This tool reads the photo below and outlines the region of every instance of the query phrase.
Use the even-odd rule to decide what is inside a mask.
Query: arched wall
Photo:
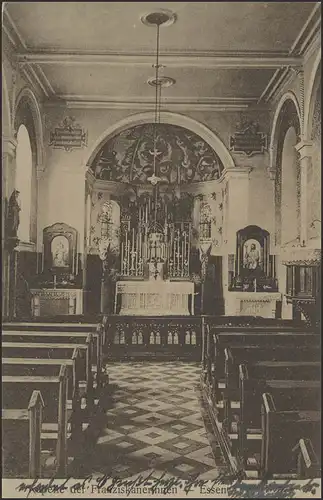
[[[298,117],[300,126],[300,130],[299,134],[302,135],[301,122],[302,124],[300,105],[296,96],[293,92],[289,91],[284,94],[281,98],[278,104],[274,114],[271,130],[270,143],[270,149],[269,147],[270,155],[270,170],[275,171],[277,164],[277,146],[279,138],[280,131],[281,119],[282,111],[285,105],[286,101],[293,101]]]
[[[321,48],[316,57],[308,84],[305,101],[304,122],[304,136],[306,139],[310,139],[311,135],[313,118],[315,102],[317,93],[317,90],[321,80]]]
[[[282,176],[283,160],[287,160],[283,156],[284,145],[286,134],[291,127],[294,128],[296,136],[296,143],[298,142],[301,134],[301,122],[299,108],[295,103],[294,97],[289,99],[287,93],[285,98],[281,101],[281,105],[278,109],[278,113],[275,122],[275,129],[273,132],[275,141],[273,144],[274,154],[273,158],[275,162],[272,167],[275,172],[275,245],[280,246],[282,242],[281,234],[282,224],[282,214],[281,210],[282,196]],[[300,232],[300,171],[299,160],[294,156],[296,172],[297,206],[296,215],[297,219],[298,233]],[[285,244],[288,241],[284,240]]]
[[[35,145],[33,153],[35,156],[34,158],[36,166],[42,166],[44,162],[44,153],[43,132],[43,128],[41,115],[41,111],[36,97],[32,91],[26,87],[21,90],[16,99],[13,114],[13,119],[14,129],[17,130],[17,124],[19,127],[20,111],[26,104],[29,108],[32,116],[33,122],[33,130],[29,130],[31,137],[32,141]]]
[[[198,135],[203,139],[212,147],[219,157],[226,169],[234,168],[235,166],[233,159],[223,142],[208,128],[199,122],[193,119],[180,114],[167,112],[162,112],[160,118],[160,122],[168,124],[180,126],[189,130],[190,130]],[[101,135],[95,143],[89,156],[85,166],[85,170],[91,165],[95,157],[104,143],[112,136],[123,131],[132,126],[154,122],[155,116],[153,112],[147,112],[129,116],[110,127]]]
[[[282,245],[287,244],[292,241],[296,241],[298,234],[298,229],[297,212],[298,208],[297,189],[297,169],[298,165],[297,154],[295,147],[297,143],[297,137],[295,129],[292,125],[286,132],[283,145],[281,160],[281,179],[282,177],[281,186],[281,241]]]
[[[10,138],[11,136],[12,131],[11,122],[11,113],[10,102],[7,83],[6,79],[5,72],[3,65],[2,66],[2,120],[3,134],[5,138]]]
[[[43,130],[40,110],[38,102],[34,94],[29,88],[25,87],[18,95],[15,103],[13,115],[13,127],[16,133],[21,125],[25,125],[29,134],[32,153],[32,161],[31,198],[32,202],[30,216],[31,214],[30,241],[36,244],[37,240],[37,218],[38,213],[37,206],[38,191],[37,186],[37,170],[39,166],[43,164],[43,156],[44,152],[43,141]]]

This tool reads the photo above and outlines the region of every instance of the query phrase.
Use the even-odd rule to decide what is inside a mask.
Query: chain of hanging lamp
[[[156,169],[157,147],[157,128],[160,121],[161,95],[161,82],[159,78],[159,68],[161,67],[159,63],[159,56],[160,34],[160,26],[163,22],[161,19],[160,21],[156,20],[156,62],[154,66],[155,68],[155,111],[154,122],[153,145],[153,175],[147,179],[150,181],[153,186],[156,186],[161,179],[156,175]],[[157,197],[157,189],[155,189],[155,219],[156,221]]]

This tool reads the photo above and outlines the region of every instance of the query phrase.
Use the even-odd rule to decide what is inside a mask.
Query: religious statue
[[[19,196],[20,192],[18,190],[14,189],[9,199],[7,216],[6,225],[7,237],[13,239],[17,238],[18,229],[20,221],[20,216],[19,212],[21,211]]]
[[[244,261],[244,268],[250,270],[250,271],[254,271],[258,269],[260,265],[260,253],[258,249],[256,248],[256,244],[252,243],[250,247],[250,248],[249,252],[247,247],[246,250]]]
[[[56,246],[56,248],[52,250],[53,267],[68,267],[68,243],[66,238],[63,239],[62,237],[58,237],[53,239],[53,241],[52,246]],[[53,243],[56,244],[57,245],[53,245]]]

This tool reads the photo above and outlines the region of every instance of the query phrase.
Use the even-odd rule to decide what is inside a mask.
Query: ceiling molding
[[[43,104],[49,107],[63,106],[73,109],[127,109],[142,110],[143,108],[148,111],[155,109],[155,103],[153,99],[141,98],[134,98],[130,99],[125,97],[121,97],[117,99],[110,99],[105,96],[80,96],[60,95],[54,100],[49,100]],[[252,98],[190,98],[174,98],[162,100],[162,112],[170,110],[175,111],[242,111],[254,107],[258,100],[257,96]]]
[[[27,46],[25,42],[16,25],[12,19],[5,5],[3,7],[3,25],[2,23],[3,28],[11,42],[14,46],[16,48],[19,50],[23,49],[24,50],[28,50]]]
[[[21,66],[20,70],[23,76],[30,84],[33,90],[38,94],[44,95],[43,89],[42,88],[39,84],[39,83],[35,78],[34,74],[30,71],[30,69],[29,65],[26,65],[22,67]]]
[[[273,91],[274,87],[275,89],[278,83],[279,85],[279,80],[281,79],[282,73],[284,73],[286,69],[287,68],[277,68],[275,72],[271,79],[269,81],[267,85],[258,100],[257,104],[264,101],[268,101],[269,97]]]
[[[270,69],[285,66],[301,66],[302,60],[299,56],[281,55],[274,55],[267,53],[260,55],[233,54],[219,55],[211,52],[202,54],[194,52],[179,53],[160,53],[160,62],[167,67],[224,68],[266,68]],[[58,64],[62,65],[66,64],[87,65],[120,65],[151,66],[155,56],[153,53],[146,54],[122,53],[108,53],[104,54],[92,53],[77,53],[37,52],[31,52],[27,53],[16,53],[16,59],[18,63],[43,64]]]
[[[308,18],[296,39],[293,44],[289,52],[289,55],[304,55],[304,54],[314,38],[320,30],[321,22],[321,13],[320,11],[321,3],[317,2]]]
[[[56,94],[49,80],[45,74],[42,68],[37,64],[35,65],[35,69],[37,69],[37,72],[41,79],[48,93],[49,94],[54,95]]]

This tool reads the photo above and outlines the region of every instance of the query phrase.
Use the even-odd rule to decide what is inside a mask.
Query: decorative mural
[[[96,178],[104,180],[116,181],[135,184],[143,184],[148,183],[148,179],[153,173],[153,157],[156,156],[156,173],[166,185],[176,183],[181,184],[219,179],[224,168],[218,156],[206,142],[191,131],[178,126],[166,124],[158,124],[155,129],[155,124],[145,124],[132,127],[120,133],[106,143],[98,153],[91,167]],[[155,143],[154,148],[154,136],[156,132]]]

